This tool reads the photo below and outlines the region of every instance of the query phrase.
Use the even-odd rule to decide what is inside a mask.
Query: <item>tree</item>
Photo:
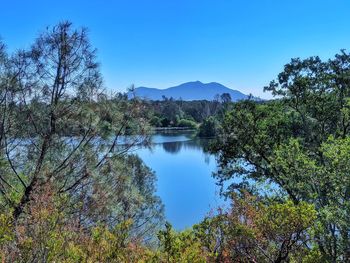
[[[228,93],[224,93],[220,95],[221,102],[224,104],[232,102],[232,99],[230,94]]]
[[[246,192],[242,191],[241,193],[232,195],[232,204],[230,209],[219,211],[219,214],[210,218],[206,218],[203,222],[193,227],[195,234],[199,239],[213,262],[287,262],[292,259],[302,258],[308,254],[307,244],[311,237],[309,232],[314,224],[316,217],[316,212],[312,205],[302,203],[295,205],[290,201],[278,202],[261,199]]]
[[[187,262],[202,263],[207,262],[207,252],[203,251],[201,245],[201,241],[195,236],[193,231],[187,230],[180,232],[176,232],[172,227],[170,223],[165,223],[165,229],[159,232],[158,237],[160,244],[160,248],[162,253],[159,262]]]
[[[256,191],[256,186],[251,182],[260,182],[273,183],[274,187],[279,194],[279,198],[283,198],[287,195],[296,205],[303,201],[313,203],[318,212],[317,217],[320,228],[316,232],[314,242],[322,254],[324,260],[332,262],[349,260],[348,235],[349,229],[347,224],[349,212],[347,208],[346,198],[349,185],[343,178],[347,177],[340,170],[340,157],[342,165],[350,160],[346,155],[335,156],[346,150],[349,133],[348,102],[350,91],[348,77],[350,73],[349,63],[350,55],[343,51],[333,59],[323,63],[317,56],[305,60],[295,59],[285,66],[284,71],[265,89],[280,97],[278,100],[262,103],[248,101],[237,103],[230,112],[226,114],[221,135],[212,150],[219,154],[221,170],[216,175],[221,183],[229,179],[240,178],[231,186],[230,190],[244,188],[252,192]]]
[[[213,117],[212,116],[208,118],[204,120],[204,121],[199,127],[198,136],[201,137],[214,137],[218,134],[219,130],[219,124],[217,120]]]
[[[33,212],[34,197],[48,186],[53,197],[58,199],[65,198],[65,206],[61,206],[65,219],[62,225],[73,223],[80,227],[74,230],[90,229],[102,222],[110,228],[129,220],[133,222],[129,234],[146,242],[151,231],[156,231],[162,219],[162,206],[159,198],[154,195],[155,190],[154,186],[155,176],[137,157],[127,155],[129,151],[135,144],[147,142],[148,127],[143,103],[137,99],[129,101],[124,97],[103,94],[103,85],[96,57],[96,50],[91,47],[86,29],[73,29],[71,22],[63,22],[52,28],[49,28],[39,36],[29,50],[21,50],[7,59],[1,48],[0,61],[0,117],[1,121],[0,132],[0,171],[0,203],[4,211],[11,211],[14,224],[30,229],[30,224],[26,222]],[[47,258],[46,252],[42,252],[43,257]]]

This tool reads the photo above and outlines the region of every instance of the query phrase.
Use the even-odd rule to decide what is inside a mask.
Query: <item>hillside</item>
[[[128,93],[129,99],[135,95],[138,97],[147,99],[152,100],[162,100],[163,96],[168,98],[181,99],[186,101],[197,100],[213,100],[216,95],[220,95],[224,93],[230,94],[232,101],[236,101],[241,100],[248,98],[248,95],[244,94],[239,91],[231,89],[219,83],[214,82],[208,83],[203,83],[199,81],[189,82],[176,86],[164,89],[160,89],[145,87],[139,87],[135,89],[134,93]]]

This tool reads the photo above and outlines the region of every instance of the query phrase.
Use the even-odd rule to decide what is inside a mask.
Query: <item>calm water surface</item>
[[[151,149],[144,148],[136,151],[145,164],[155,171],[158,179],[157,186],[157,191],[165,206],[165,212],[166,218],[176,229],[180,230],[190,226],[201,221],[210,211],[223,204],[223,200],[219,196],[219,188],[216,184],[212,174],[216,169],[216,164],[215,157],[203,151],[203,145],[208,142],[204,140],[193,139],[193,132],[185,131],[179,132],[164,132],[155,134],[152,139],[153,145]]]

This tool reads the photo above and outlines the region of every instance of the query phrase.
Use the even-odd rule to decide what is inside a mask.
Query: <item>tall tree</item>
[[[154,196],[154,176],[150,176],[150,172],[144,169],[139,161],[134,161],[125,155],[133,146],[146,140],[147,123],[144,117],[143,104],[137,100],[128,101],[117,96],[108,98],[103,92],[103,83],[96,57],[96,51],[90,44],[86,29],[73,29],[71,22],[63,22],[52,28],[49,28],[39,36],[29,50],[20,50],[6,61],[6,68],[1,74],[1,84],[1,112],[2,127],[0,136],[4,166],[7,171],[6,175],[2,174],[1,195],[7,206],[12,209],[15,220],[20,220],[35,191],[50,183],[53,194],[69,196],[67,209],[71,209],[70,214],[86,226],[95,224],[99,221],[115,224],[115,212],[124,204],[135,209],[129,216],[134,218],[137,213],[139,222],[147,209],[151,210],[148,215],[159,211],[150,222],[158,223],[162,216],[162,207],[159,199]],[[128,191],[122,187],[131,186],[139,189],[130,191],[143,197],[141,198],[120,195],[104,203],[106,196],[111,196],[114,191]],[[128,173],[135,184],[117,181]],[[126,165],[142,171],[133,176],[131,171],[125,170]],[[98,216],[92,211],[105,211]]]
[[[284,67],[284,71],[279,74],[277,80],[273,81],[265,89],[278,96],[278,100],[267,102],[262,104],[249,101],[239,103],[234,106],[232,111],[226,114],[220,139],[212,150],[218,152],[221,168],[217,174],[217,178],[222,182],[230,179],[239,177],[240,181],[231,185],[231,190],[244,187],[250,191],[255,191],[255,185],[251,182],[272,182],[275,190],[279,190],[282,198],[286,194],[297,204],[302,201],[310,202],[314,204],[318,211],[318,219],[323,231],[317,231],[315,241],[326,260],[333,262],[349,260],[348,236],[349,228],[347,222],[349,214],[346,201],[348,194],[349,182],[343,180],[348,176],[339,170],[345,163],[349,162],[348,156],[339,154],[346,150],[349,133],[349,97],[350,55],[343,51],[330,60],[324,61],[317,57],[312,57],[304,60],[294,59]],[[341,217],[340,209],[343,213]]]

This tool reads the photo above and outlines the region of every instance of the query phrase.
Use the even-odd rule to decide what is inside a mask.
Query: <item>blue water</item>
[[[157,193],[161,198],[165,206],[165,214],[166,218],[177,230],[181,230],[200,222],[202,219],[212,211],[215,211],[218,206],[223,204],[223,200],[219,197],[219,188],[216,184],[212,174],[216,169],[216,162],[214,156],[204,152],[203,145],[208,141],[193,139],[193,132],[166,132],[155,134],[152,138],[153,145],[151,149],[143,148],[135,151],[145,163],[148,166],[156,173],[158,179],[157,186]]]

